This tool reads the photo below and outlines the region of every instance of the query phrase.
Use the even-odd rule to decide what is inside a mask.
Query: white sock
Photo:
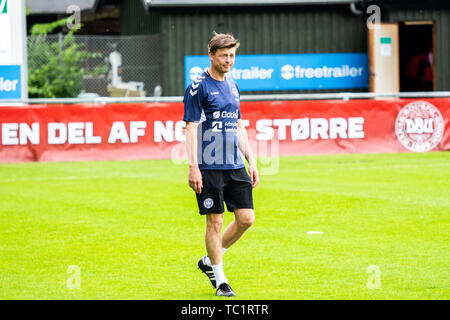
[[[206,265],[211,266],[211,262],[208,256],[206,255],[205,254],[205,258],[204,260]],[[228,249],[229,248],[222,248],[222,254],[224,254]]]
[[[223,264],[221,263],[217,265],[212,265],[213,271],[216,281],[216,288],[218,288],[220,284],[224,283],[228,283],[228,281],[226,277],[225,276],[223,269]]]

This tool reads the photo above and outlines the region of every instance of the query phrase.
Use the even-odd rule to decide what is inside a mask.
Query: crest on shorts
[[[203,204],[206,209],[210,209],[214,204],[214,202],[212,198],[206,198],[203,203]]]
[[[415,152],[426,152],[435,148],[440,142],[443,136],[444,130],[444,121],[442,115],[436,107],[430,103],[425,101],[415,101],[406,105],[400,110],[395,122],[395,132],[400,143],[409,150]]]

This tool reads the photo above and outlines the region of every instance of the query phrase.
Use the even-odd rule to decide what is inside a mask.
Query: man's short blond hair
[[[222,33],[218,33],[214,32],[214,36],[211,39],[208,45],[208,52],[214,55],[218,49],[229,48],[236,48],[236,49],[240,46],[240,42],[236,39],[235,39],[233,35],[229,33],[224,34]]]

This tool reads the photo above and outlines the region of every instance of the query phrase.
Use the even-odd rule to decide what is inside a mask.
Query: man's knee
[[[250,211],[250,210],[243,213],[241,212],[237,214],[236,215],[236,221],[238,225],[238,227],[245,230],[249,228],[253,225],[255,220],[255,216],[253,210]]]
[[[220,233],[222,228],[223,222],[223,214],[207,214],[207,229],[212,232],[219,233]]]

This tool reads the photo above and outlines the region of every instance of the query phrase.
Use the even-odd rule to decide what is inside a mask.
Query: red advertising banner
[[[334,100],[241,102],[241,112],[255,153],[262,156],[356,153],[422,152],[440,150],[450,150],[450,97],[429,99]],[[123,160],[165,158],[181,159],[184,155],[183,103],[136,103],[132,104],[88,104],[9,106],[0,107],[0,162],[35,161]]]

